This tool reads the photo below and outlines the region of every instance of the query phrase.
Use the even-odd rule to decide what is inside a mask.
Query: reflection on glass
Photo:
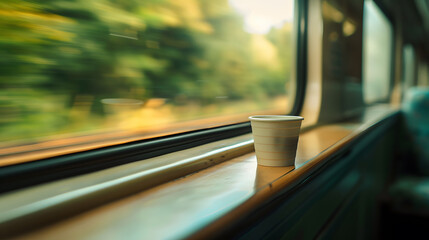
[[[348,37],[354,34],[356,30],[356,26],[350,19],[346,19],[348,20],[344,21],[343,26],[343,32],[344,36]]]
[[[364,33],[363,40],[363,67],[364,89],[364,97],[366,104],[380,100],[384,100],[388,98],[390,86],[391,74],[392,48],[392,27],[388,19],[383,14],[373,1],[364,1],[364,25],[363,29]]]
[[[288,85],[291,81],[293,8],[293,0],[250,1],[246,0],[129,0],[125,1],[103,0],[51,0],[47,1],[3,0],[0,4],[0,48],[2,52],[0,78],[0,141],[3,146],[78,136],[127,131],[140,136],[161,135],[201,127],[208,127],[226,123],[246,121],[249,114],[265,112],[284,113],[292,103],[287,101]]]
[[[322,5],[322,9],[323,17],[326,18],[327,18],[337,23],[342,23],[344,18],[344,14],[342,12],[332,5],[327,1],[323,1]]]

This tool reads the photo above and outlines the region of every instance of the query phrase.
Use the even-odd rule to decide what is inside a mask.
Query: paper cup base
[[[258,165],[274,167],[279,167],[294,166],[295,164],[295,160],[286,161],[272,160],[261,160],[257,159],[257,161]]]

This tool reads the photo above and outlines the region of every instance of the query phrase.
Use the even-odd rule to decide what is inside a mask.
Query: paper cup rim
[[[257,115],[253,116],[250,116],[249,119],[253,121],[260,121],[271,122],[276,121],[274,122],[283,121],[297,121],[304,120],[304,118],[300,116],[284,115]]]

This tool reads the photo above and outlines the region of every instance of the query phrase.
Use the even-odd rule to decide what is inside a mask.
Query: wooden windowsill
[[[40,213],[55,214],[46,210],[56,206],[56,215],[61,217],[61,211],[68,212],[73,205],[67,204],[81,198],[80,204],[92,202],[103,202],[103,197],[132,187],[137,193],[86,211],[75,216],[22,235],[22,239],[56,239],[60,236],[65,239],[95,238],[99,239],[121,237],[125,236],[129,239],[160,239],[181,238],[193,236],[203,238],[216,231],[268,200],[277,194],[286,191],[307,177],[342,148],[383,120],[398,112],[387,107],[376,107],[367,110],[364,116],[358,121],[322,126],[303,132],[300,137],[295,167],[270,167],[258,166],[253,152],[245,154],[252,147],[251,134],[236,139],[235,152],[231,148],[232,154],[227,155],[223,152],[215,157],[205,158],[200,164],[207,163],[210,167],[138,193],[137,189],[148,189],[138,184],[144,184],[144,177],[137,181],[117,176],[123,183],[113,186],[88,185],[88,181],[95,183],[109,182],[112,177],[119,172],[123,174],[126,168],[131,175],[151,170],[142,168],[141,163],[130,164],[37,187],[31,189],[9,194],[0,198],[0,212],[3,217],[0,221],[0,228],[23,228],[19,221],[24,222],[24,226],[37,222]],[[171,154],[163,159],[177,158],[190,153]],[[90,195],[91,191],[98,191],[97,195]],[[66,197],[71,192],[75,192],[74,196]],[[53,196],[50,203],[46,197]],[[166,177],[159,173],[157,176],[161,178]],[[35,216],[26,219],[26,215]],[[231,160],[223,161],[232,156]],[[99,186],[99,190],[92,186]],[[213,146],[220,143],[212,143]],[[51,191],[57,191],[54,195]],[[59,202],[53,204],[54,200]]]

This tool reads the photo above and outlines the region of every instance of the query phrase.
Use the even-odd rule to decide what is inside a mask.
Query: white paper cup
[[[253,116],[249,117],[251,124],[254,141],[254,145],[258,164],[266,166],[293,166],[295,163],[295,159],[299,135],[302,121],[304,118],[299,116],[277,115],[261,115],[257,116]]]

